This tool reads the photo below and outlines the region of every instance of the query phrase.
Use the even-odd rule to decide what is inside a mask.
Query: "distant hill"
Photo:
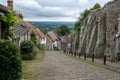
[[[71,28],[73,28],[75,23],[76,22],[51,22],[41,21],[39,22],[32,22],[33,25],[41,29],[49,28],[50,30],[55,28],[63,24],[64,24],[70,27]]]

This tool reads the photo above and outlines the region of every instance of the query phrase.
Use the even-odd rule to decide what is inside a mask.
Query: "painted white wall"
[[[47,40],[46,38],[43,38],[39,41],[42,41],[40,43],[46,46]]]

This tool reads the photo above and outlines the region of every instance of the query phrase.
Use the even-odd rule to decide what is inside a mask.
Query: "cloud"
[[[14,0],[14,9],[19,10],[21,11],[24,16],[24,19],[27,20],[49,20],[53,21],[57,20],[58,22],[58,20],[65,21],[70,21],[74,20],[73,21],[77,20],[78,15],[79,17],[80,12],[81,12],[87,8],[91,8],[95,3],[100,3],[102,6],[108,1],[110,0]],[[0,0],[0,3],[4,4],[5,6],[7,1],[8,0]]]
[[[37,0],[42,6],[46,6],[57,7],[77,7],[75,6],[78,0],[53,0],[55,1],[51,0]]]
[[[78,1],[80,5],[81,4],[85,5],[86,3],[86,5],[90,3],[89,2],[88,0],[80,0]]]
[[[25,9],[23,8],[33,10],[37,10],[42,7],[39,3],[34,0],[23,0],[17,1],[19,0],[14,0],[15,5],[14,3],[15,7],[16,8],[21,8]]]

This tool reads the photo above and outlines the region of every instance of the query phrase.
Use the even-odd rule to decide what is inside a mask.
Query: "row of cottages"
[[[32,23],[26,22],[23,20],[23,15],[19,12],[17,12],[16,15],[18,18],[20,22],[21,23],[17,23],[13,26],[15,26],[15,31],[14,31],[16,38],[15,37],[14,42],[20,46],[21,41],[28,40],[32,39],[31,38],[31,34],[32,30],[36,32],[39,43],[40,43],[46,46],[46,49],[50,50],[54,50],[57,46],[57,49],[61,49],[61,46],[60,41],[56,33],[52,31],[47,32],[46,36],[40,29],[39,29],[33,26]],[[8,0],[7,3],[8,6],[7,8],[6,6],[5,6],[1,4],[0,5],[0,16],[1,16],[7,13],[7,11],[8,7],[10,7],[13,8],[13,0]],[[2,33],[4,29],[4,22],[0,21],[0,39],[2,38],[1,35],[2,37]]]
[[[57,34],[53,31],[49,31],[48,33],[47,31],[46,37],[47,35],[48,44],[47,42],[46,48],[49,50],[60,50],[61,48],[61,46],[59,38]]]
[[[56,42],[57,44],[56,44],[58,48],[58,39],[58,38],[56,34],[52,31],[47,32],[47,34],[45,34],[38,28],[36,28],[37,38],[39,43],[45,46],[47,50],[54,50],[54,46],[53,46]]]
[[[18,40],[16,41],[18,41],[17,45],[19,43],[20,46],[21,41],[27,40],[31,40],[31,34],[33,30],[36,34],[37,36],[36,28],[37,27],[33,26],[31,22],[27,22],[21,21],[19,27],[17,24],[17,29],[15,30],[15,34],[18,36]],[[18,34],[16,34],[16,33],[17,33]],[[38,40],[39,42],[39,39]]]
[[[21,23],[17,23],[13,26],[15,26],[15,30],[14,31],[16,38],[14,40],[15,43],[19,45],[17,46],[20,46],[20,43],[25,40],[30,40],[31,38],[31,27],[30,29],[29,24],[28,26],[24,20],[23,21],[23,17],[22,13],[18,12],[17,11],[16,16],[19,20],[20,22]],[[8,7],[13,8],[13,0],[8,0],[7,3]]]
[[[60,49],[61,48],[59,39],[56,33],[52,31],[50,31],[45,34],[38,28],[34,29],[36,30],[38,42],[46,47],[47,50],[55,50],[55,48],[56,46],[56,49]]]
[[[15,31],[14,29],[15,37],[14,42],[20,46],[21,41],[26,40],[30,40],[31,39],[30,35],[31,37],[31,33],[33,29],[35,32],[35,27],[30,23],[24,21],[23,19],[23,15],[19,12],[17,12],[16,14],[16,18],[17,16],[18,18],[20,22],[21,23],[17,23],[13,26],[15,26]],[[8,0],[7,2],[8,7],[5,7],[7,6],[5,6],[1,4],[0,5],[0,16],[1,16],[7,13],[7,10],[9,6],[11,8],[13,8],[13,0]],[[1,35],[2,37],[2,33],[4,29],[4,22],[0,21],[0,39],[2,39]]]

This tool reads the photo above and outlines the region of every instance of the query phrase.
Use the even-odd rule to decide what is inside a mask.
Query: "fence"
[[[78,55],[76,51],[69,50],[65,50],[62,52],[68,55],[74,56],[75,57],[79,57],[80,59],[81,55],[84,59],[85,61],[87,58],[87,54],[85,53],[82,55],[78,53]],[[104,55],[103,59],[102,60],[104,65],[106,65],[107,59],[107,55]],[[95,54],[92,54],[91,59],[92,62],[95,62]]]

